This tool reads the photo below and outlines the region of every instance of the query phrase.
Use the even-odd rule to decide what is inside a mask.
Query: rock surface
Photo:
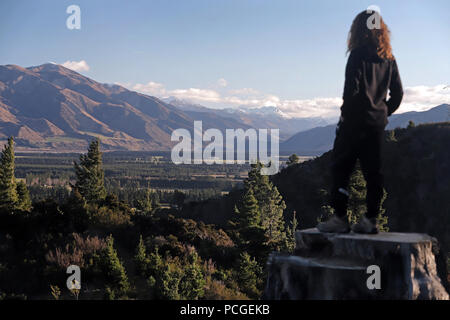
[[[264,298],[269,299],[405,299],[409,300],[420,299],[449,299],[449,295],[443,285],[437,271],[435,255],[438,250],[438,245],[436,239],[425,234],[407,233],[380,233],[376,235],[344,234],[324,234],[315,229],[296,231],[296,250],[295,255],[271,254],[268,260],[268,276]],[[380,289],[369,289],[368,282],[374,283],[374,271],[368,271],[368,267],[374,265],[379,267]]]

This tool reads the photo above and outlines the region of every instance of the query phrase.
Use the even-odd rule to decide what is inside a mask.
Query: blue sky
[[[213,107],[256,107],[264,105],[277,105],[287,114],[294,116],[335,116],[343,88],[347,34],[354,16],[371,5],[379,5],[383,17],[392,31],[392,43],[407,94],[401,111],[422,110],[450,100],[450,89],[444,89],[450,82],[450,0],[369,1],[234,0],[190,0],[106,1],[100,0],[40,1],[2,0],[0,4],[0,64],[37,65],[47,62],[63,63],[100,82],[119,83],[133,89],[156,96],[174,96]],[[71,3],[81,7],[81,30],[66,29],[67,8]]]

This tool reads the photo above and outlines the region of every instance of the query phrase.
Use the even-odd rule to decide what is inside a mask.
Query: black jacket
[[[342,121],[352,126],[365,127],[369,126],[372,127],[384,128],[388,122],[387,117],[394,113],[400,105],[403,95],[402,85],[396,61],[380,58],[373,50],[363,47],[352,50],[348,59],[346,70],[344,91],[343,98],[344,101],[341,110]],[[390,91],[390,98],[386,101],[388,90]]]

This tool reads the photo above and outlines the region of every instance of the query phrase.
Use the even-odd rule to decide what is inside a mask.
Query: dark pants
[[[360,128],[340,123],[336,131],[336,136],[333,149],[332,174],[332,188],[331,192],[332,200],[332,205],[337,215],[342,217],[346,215],[347,211],[348,193],[347,189],[350,177],[356,164],[356,159],[360,160],[361,167],[367,186],[367,210],[366,217],[371,218],[376,217],[379,213],[381,200],[383,195],[383,176],[381,172],[381,150],[384,134],[384,128]]]

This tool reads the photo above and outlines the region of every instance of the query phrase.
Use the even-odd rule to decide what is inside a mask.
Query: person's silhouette
[[[381,171],[381,148],[387,119],[400,105],[403,95],[403,90],[396,61],[392,53],[390,42],[390,32],[380,15],[376,12],[368,12],[364,11],[356,16],[351,27],[348,42],[348,48],[349,56],[346,68],[343,101],[341,108],[341,116],[336,131],[336,136],[333,149],[331,203],[335,213],[330,219],[317,225],[318,229],[322,232],[346,233],[350,231],[347,215],[347,204],[350,193],[346,190],[357,159],[359,159],[363,173],[367,183],[367,211],[365,216],[352,228],[354,232],[365,233],[378,233],[378,228],[376,222],[380,209],[380,205],[383,194],[383,177]],[[370,23],[374,18],[378,22],[374,25]],[[388,90],[390,97],[387,101]]]

